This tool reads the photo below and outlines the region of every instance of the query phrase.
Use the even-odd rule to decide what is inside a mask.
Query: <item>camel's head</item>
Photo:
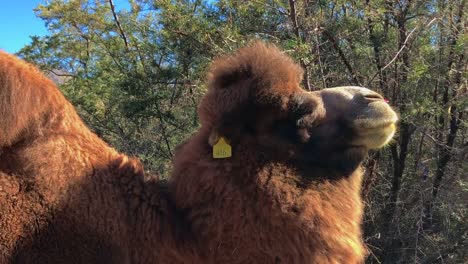
[[[248,47],[241,49],[235,54],[215,61],[210,72],[209,91],[199,108],[202,125],[208,130],[207,144],[214,145],[220,137],[224,137],[231,143],[235,157],[237,148],[247,145],[266,158],[294,163],[306,167],[338,170],[341,174],[353,171],[363,159],[369,149],[377,149],[388,143],[394,134],[398,117],[381,95],[368,89],[359,87],[340,87],[308,92],[300,88],[302,69],[276,48],[258,42]]]
[[[395,132],[398,119],[396,114],[381,95],[366,88],[350,86],[326,89],[311,93],[316,95],[322,103],[325,113],[322,120],[316,120],[317,125],[313,129],[316,133],[314,138],[320,136],[324,139],[332,137],[336,141],[341,141],[348,146],[363,147],[369,149],[376,149],[382,147],[390,141]]]

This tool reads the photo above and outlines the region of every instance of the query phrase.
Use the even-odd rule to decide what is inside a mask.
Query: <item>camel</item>
[[[384,147],[394,135],[398,117],[381,95],[365,88],[348,86],[309,92],[300,88],[302,69],[275,46],[261,42],[255,42],[233,54],[214,60],[208,74],[208,91],[199,104],[200,129],[178,147],[173,161],[174,167],[170,180],[164,181],[145,174],[142,164],[136,159],[117,152],[88,129],[58,89],[34,67],[6,53],[0,53],[0,263],[363,263],[366,253],[362,240],[361,224],[363,206],[359,195],[363,172],[361,165],[369,150]]]

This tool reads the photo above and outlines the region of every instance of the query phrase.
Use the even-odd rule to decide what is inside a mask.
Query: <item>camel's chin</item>
[[[394,110],[383,100],[371,103],[364,109],[358,112],[351,122],[353,127],[358,130],[362,130],[382,128],[389,126],[398,122],[398,116]]]
[[[390,142],[394,135],[396,131],[396,127],[395,123],[391,123],[386,125],[381,125],[377,127],[372,128],[360,129],[357,133],[357,137],[352,143],[352,145],[363,146],[369,149],[378,149],[383,147]]]
[[[370,103],[370,104],[358,114],[352,122],[352,127],[356,134],[356,138],[352,143],[352,145],[363,146],[369,149],[377,149],[383,147],[391,140],[395,133],[396,129],[396,124],[398,121],[398,116],[388,104],[382,100]]]

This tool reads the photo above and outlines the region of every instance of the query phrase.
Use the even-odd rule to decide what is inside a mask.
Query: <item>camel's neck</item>
[[[134,173],[135,169],[135,163],[123,163],[116,172],[117,176],[117,181],[124,184],[120,184],[128,207],[126,211],[130,213],[126,218],[130,221],[132,242],[129,246],[132,262],[139,262],[135,260],[145,259],[149,263],[153,262],[164,263],[172,263],[176,260],[177,263],[203,263],[200,259],[200,251],[197,247],[197,239],[192,232],[191,228],[184,211],[180,210],[176,207],[169,191],[167,183],[156,178],[144,181],[142,171],[139,173]]]
[[[320,263],[332,260],[344,263],[355,263],[361,261],[363,249],[361,241],[361,225],[362,207],[360,197],[361,169],[348,176],[331,180],[321,179],[311,180],[306,184],[301,181],[301,176],[298,171],[283,164],[273,163],[256,164],[250,161],[237,164],[226,161],[214,162],[202,157],[197,160],[179,159],[174,176],[173,189],[177,206],[187,211],[195,234],[208,249],[207,255],[214,255],[217,261],[226,262],[238,258],[235,251],[250,252],[249,256],[256,256],[267,261],[279,259],[285,262],[306,261]],[[186,146],[186,150],[190,152],[190,146]],[[187,172],[182,168],[191,168]]]

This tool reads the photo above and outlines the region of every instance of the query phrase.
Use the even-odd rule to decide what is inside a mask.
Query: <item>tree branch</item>
[[[352,80],[354,85],[360,85],[360,84],[354,71],[350,63],[347,59],[343,51],[338,44],[338,43],[334,37],[325,29],[323,29],[323,33],[331,42],[334,48],[338,53],[338,54],[348,70],[351,75]]]
[[[384,71],[387,68],[394,62],[397,60],[400,54],[404,49],[405,48],[407,48],[407,44],[411,36],[416,30],[419,27],[415,27],[408,35],[403,43],[403,44],[396,54],[395,55],[381,70],[376,72],[370,80],[369,82],[368,80],[368,85],[372,82],[379,73]],[[437,20],[439,18],[433,18],[430,22],[425,25],[425,27],[430,26],[433,22]]]
[[[125,34],[118,18],[117,14],[116,14],[114,5],[112,0],[108,0],[111,8],[111,11],[117,26],[120,34],[122,38],[124,41],[125,46],[127,49],[127,51],[129,47],[126,35]]]
[[[290,10],[289,16],[293,24],[294,32],[296,36],[299,40],[302,40],[300,33],[297,17],[297,13],[295,4],[296,0],[289,0]],[[306,89],[310,91],[311,89],[309,78],[308,68],[303,59],[300,59],[300,64],[301,66],[304,70],[304,77],[303,84]]]

